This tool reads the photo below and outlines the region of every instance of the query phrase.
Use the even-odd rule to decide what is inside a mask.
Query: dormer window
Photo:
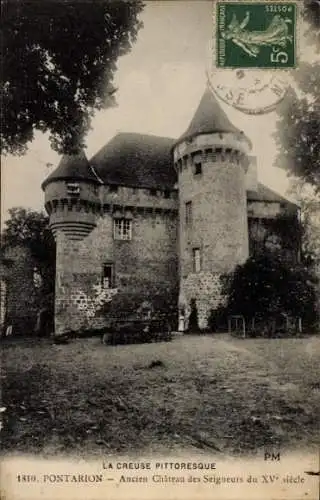
[[[71,196],[79,196],[80,194],[80,187],[78,183],[67,183],[67,194]]]

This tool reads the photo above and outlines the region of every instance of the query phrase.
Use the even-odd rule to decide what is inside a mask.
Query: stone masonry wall
[[[1,278],[5,284],[5,296],[0,297],[6,310],[3,313],[3,327],[11,325],[13,334],[18,334],[29,335],[33,333],[35,328],[37,313],[39,309],[39,302],[36,289],[33,281],[34,269],[38,264],[33,258],[28,248],[21,246],[6,248],[5,257],[11,261],[11,264],[7,266],[2,266]]]
[[[145,298],[157,300],[173,292],[177,284],[177,267],[176,218],[169,214],[141,213],[136,211],[132,215],[132,239],[128,241],[113,240],[113,216],[109,212],[98,218],[96,227],[83,241],[71,241],[60,231],[57,236],[57,263],[55,329],[57,335],[70,330],[77,330],[103,327],[112,319],[108,314],[108,307],[116,300],[116,313],[125,317],[129,306],[127,302],[137,304]],[[106,291],[102,286],[102,270],[105,263],[114,265],[114,287]]]
[[[242,164],[243,154],[241,143],[232,138],[234,150],[228,149],[228,140],[219,133],[219,148],[216,152],[214,143],[215,137],[208,136],[207,141],[202,136],[201,149],[193,150],[200,145],[191,143],[182,148],[183,158],[176,157],[179,173],[180,228],[179,232],[180,262],[180,294],[179,303],[181,308],[185,308],[188,314],[191,299],[196,299],[199,324],[200,328],[205,328],[210,311],[218,306],[224,298],[221,294],[220,277],[233,271],[236,265],[246,261],[249,252],[247,211],[245,181],[245,164]],[[199,249],[201,257],[201,272],[195,272],[194,265],[194,249]],[[186,202],[192,202],[192,222],[186,223]],[[202,172],[198,174],[194,173],[196,164],[201,164]],[[226,150],[220,147],[223,142]]]
[[[198,322],[200,329],[205,329],[207,326],[208,320],[211,310],[217,309],[224,301],[224,297],[222,294],[222,287],[220,279],[220,274],[215,274],[208,272],[201,272],[199,273],[191,273],[186,277],[181,279],[181,284],[179,300],[181,307],[184,307],[185,315],[187,319],[186,321],[185,328],[188,329],[188,318],[190,314],[190,303],[191,299],[195,299],[197,307],[198,318]]]

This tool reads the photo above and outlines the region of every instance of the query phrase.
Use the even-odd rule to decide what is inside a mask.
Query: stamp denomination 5
[[[216,8],[216,66],[222,68],[282,68],[286,69],[294,67],[296,63],[296,2],[290,2],[228,2],[218,1]]]

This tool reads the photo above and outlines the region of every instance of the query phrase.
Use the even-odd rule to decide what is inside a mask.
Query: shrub
[[[316,301],[315,280],[307,268],[300,264],[291,264],[272,254],[264,253],[265,254],[249,258],[244,264],[237,267],[230,282],[227,307],[228,313],[242,315],[247,319],[257,316],[263,319],[276,317],[284,314],[293,317],[301,317],[305,325],[312,325],[316,319]]]
[[[118,322],[107,332],[105,334],[102,339],[103,343],[111,345],[124,344],[132,344],[147,343],[172,340],[172,331],[169,324],[164,320],[154,321],[156,320],[140,320],[132,321],[125,322]]]
[[[228,327],[228,312],[225,306],[219,306],[217,309],[211,310],[210,315],[208,319],[208,326],[210,330],[210,331],[217,332],[223,332],[227,331]]]

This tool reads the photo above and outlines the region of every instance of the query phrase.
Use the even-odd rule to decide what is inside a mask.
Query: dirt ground
[[[320,442],[319,427],[320,403],[320,337],[280,339],[240,339],[225,335],[210,336],[180,336],[167,343],[120,346],[105,346],[96,338],[74,340],[67,345],[55,345],[48,339],[18,339],[2,342],[2,406],[7,409],[3,411],[2,448],[5,452],[39,452],[45,455],[76,454],[80,456],[128,453],[153,453],[187,449],[229,455],[255,454],[265,447],[276,449],[316,449]]]

